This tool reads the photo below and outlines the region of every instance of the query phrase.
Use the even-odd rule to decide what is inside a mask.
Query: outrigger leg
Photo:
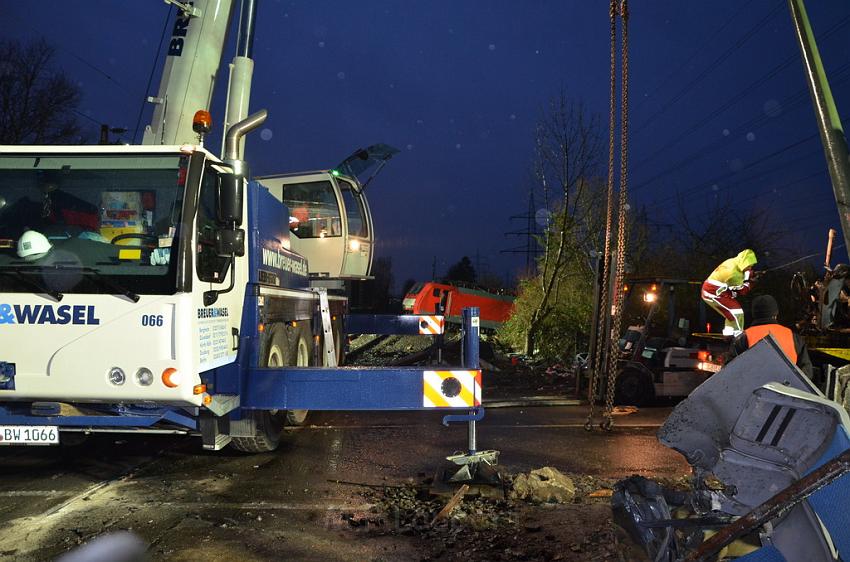
[[[453,483],[469,483],[476,484],[497,485],[501,483],[501,477],[495,467],[498,463],[499,450],[488,450],[478,451],[477,446],[477,424],[484,416],[484,408],[481,406],[470,410],[466,415],[446,415],[443,419],[443,424],[466,421],[468,425],[468,448],[466,453],[458,453],[448,456],[447,460],[461,467],[454,473],[446,481]],[[470,369],[476,369],[480,374],[479,349],[479,310],[476,306],[462,310],[463,328],[463,367]]]

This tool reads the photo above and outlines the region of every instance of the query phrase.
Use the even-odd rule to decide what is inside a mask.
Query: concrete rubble
[[[521,499],[536,503],[571,503],[576,495],[576,488],[573,480],[556,469],[551,467],[544,467],[532,471],[527,474],[518,474],[513,481],[513,488],[510,494],[511,499]]]

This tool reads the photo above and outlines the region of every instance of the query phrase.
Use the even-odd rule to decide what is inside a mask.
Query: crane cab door
[[[372,265],[374,241],[373,228],[370,209],[364,193],[365,189],[393,156],[399,152],[397,148],[384,144],[374,144],[365,149],[358,149],[331,171],[337,182],[341,199],[344,205],[347,228],[347,235],[343,265],[343,277],[362,277],[368,275]]]
[[[368,276],[371,269],[374,241],[372,220],[367,201],[362,191],[357,189],[351,181],[337,176],[336,180],[344,207],[344,211],[346,230],[345,248],[342,266],[342,277],[362,278]]]

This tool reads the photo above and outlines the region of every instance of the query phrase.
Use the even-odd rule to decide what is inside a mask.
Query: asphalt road
[[[428,413],[313,413],[308,419],[308,426],[288,431],[278,452],[250,456],[229,451],[204,452],[197,438],[153,436],[99,435],[76,447],[0,448],[0,558],[12,560],[49,560],[91,538],[109,531],[130,529],[147,543],[153,560],[406,560],[416,556],[415,546],[402,536],[374,538],[356,536],[340,515],[366,513],[371,506],[361,493],[364,488],[349,483],[396,484],[433,475],[447,454],[466,448],[466,425],[442,427],[439,415]],[[479,425],[479,448],[501,450],[501,468],[512,473],[550,465],[564,471],[618,479],[635,473],[651,476],[682,476],[689,470],[681,456],[658,445],[654,433],[670,409],[646,409],[631,415],[618,417],[612,433],[584,431],[585,407],[493,408]]]

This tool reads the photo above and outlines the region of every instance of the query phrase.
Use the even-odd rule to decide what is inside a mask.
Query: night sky
[[[332,167],[357,148],[382,141],[402,149],[368,190],[379,240],[379,255],[392,256],[397,287],[405,278],[429,279],[435,256],[438,275],[465,254],[483,269],[511,279],[524,265],[524,256],[499,252],[524,242],[504,235],[525,225],[508,217],[526,212],[534,124],[548,100],[563,90],[608,124],[608,1],[382,1],[260,0],[251,109],[268,108],[270,116],[261,133],[250,136],[246,155],[256,175]],[[678,191],[695,214],[704,210],[714,197],[731,196],[742,205],[763,209],[794,228],[794,256],[823,249],[827,228],[839,226],[822,150],[817,131],[785,0],[696,2],[631,0],[631,183],[633,204],[646,206],[657,223],[671,223]],[[132,136],[168,9],[160,0],[125,2],[87,0],[32,2],[1,0],[1,38],[28,39],[44,36],[57,47],[56,63],[76,81],[84,94],[80,109],[94,143],[98,122],[129,128]],[[807,7],[840,113],[850,117],[850,3],[840,0],[810,0]],[[212,112],[219,125],[223,114],[226,72],[221,72]],[[233,40],[224,52],[224,64],[233,56]],[[210,143],[217,148],[221,130],[215,130]],[[158,68],[149,94],[157,93]],[[141,127],[151,118],[147,107]]]

